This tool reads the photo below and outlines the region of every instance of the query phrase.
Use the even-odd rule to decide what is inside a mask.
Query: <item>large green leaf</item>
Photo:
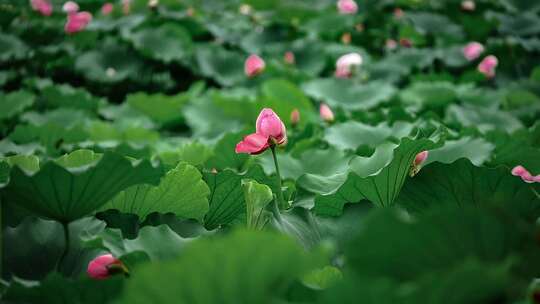
[[[151,165],[148,161],[133,162],[117,154],[107,153],[98,158],[88,152],[83,156],[80,152],[72,155],[71,159],[75,157],[83,157],[84,161],[79,160],[76,166],[65,167],[54,161],[50,161],[41,166],[39,171],[30,175],[18,167],[11,168],[10,181],[8,186],[2,190],[4,196],[7,201],[21,206],[38,215],[66,222],[72,221],[89,214],[105,204],[119,192],[133,185],[144,183],[157,184],[162,174],[162,169]]]
[[[461,158],[466,158],[476,165],[481,165],[490,159],[495,146],[482,138],[465,137],[460,139],[451,141],[450,140],[445,142],[444,146],[433,150],[429,152],[429,156],[424,165],[434,162],[451,163]]]
[[[26,91],[19,91],[6,94],[0,93],[0,121],[11,118],[16,115],[19,114],[34,103],[35,99],[34,95]]]
[[[25,43],[15,36],[9,35],[8,34],[0,33],[0,49],[2,49],[2,53],[0,55],[0,61],[7,61],[13,59],[21,59],[28,55],[27,54],[29,50]]]
[[[432,208],[449,205],[453,206],[468,207],[499,206],[509,211],[520,215],[533,221],[540,215],[540,200],[530,188],[534,187],[540,191],[540,187],[526,184],[519,177],[511,176],[509,168],[495,168],[475,167],[469,160],[462,159],[450,164],[434,163],[423,168],[420,173],[406,183],[397,199],[397,203],[414,212],[424,212]]]
[[[367,110],[375,107],[384,102],[388,101],[394,94],[396,90],[394,87],[388,84],[377,82],[371,82],[363,85],[353,84],[350,80],[346,80],[331,78],[323,79],[316,79],[306,83],[303,86],[304,91],[310,96],[318,100],[326,102],[333,107],[341,107],[348,110]]]
[[[380,207],[391,206],[398,195],[410,171],[416,154],[424,150],[429,150],[437,147],[437,144],[429,139],[414,139],[404,138],[399,145],[389,143],[385,143],[379,146],[371,157],[356,157],[351,162],[351,171],[344,182],[328,194],[327,189],[316,197],[314,210],[318,214],[328,216],[335,216],[341,214],[344,205],[348,203],[356,203],[362,200],[368,200]]]
[[[207,172],[204,173],[204,178],[210,188],[211,192],[209,202],[210,208],[204,219],[205,226],[209,229],[214,229],[220,226],[229,224],[246,212],[246,208],[243,190],[241,186],[242,179],[252,179],[258,182],[272,185],[274,183],[269,183],[260,166],[252,166],[249,171],[243,174],[238,174],[231,170],[225,170],[217,173]]]
[[[168,96],[163,94],[149,94],[142,92],[128,95],[126,101],[130,106],[149,117],[156,122],[161,124],[176,123],[182,122],[183,118],[181,110],[183,105],[189,101],[190,96],[186,94],[180,94],[172,96]]]
[[[413,129],[413,125],[403,122],[397,122],[391,126],[384,122],[374,126],[367,125],[356,121],[348,121],[343,123],[334,125],[326,129],[325,130],[324,139],[329,143],[341,149],[350,149],[355,150],[362,145],[366,145],[370,147],[375,147],[382,143],[386,140],[391,137],[398,139],[409,135]]]
[[[207,304],[214,303],[262,303],[271,303],[280,298],[295,279],[317,266],[319,262],[315,255],[306,253],[290,239],[282,235],[266,232],[236,232],[222,238],[199,240],[193,242],[177,260],[146,265],[138,269],[138,274],[128,281],[119,303],[146,303],[150,302],[158,304],[173,303]]]
[[[186,59],[190,56],[193,51],[193,47],[190,35],[183,27],[175,23],[165,23],[157,27],[147,27],[137,31],[129,36],[135,47],[143,53],[148,56],[155,59],[161,60],[167,63]]]
[[[99,234],[94,236],[83,238],[84,246],[88,248],[97,248],[109,252],[118,258],[122,258],[134,253],[140,253],[144,254],[146,258],[152,261],[165,260],[171,259],[179,256],[184,248],[191,240],[180,236],[172,230],[166,225],[161,225],[157,227],[147,226],[140,229],[137,237],[133,239],[124,239],[122,233],[119,229],[105,229]]]
[[[314,110],[311,101],[304,94],[301,90],[292,83],[282,79],[273,79],[267,81],[262,84],[262,89],[263,97],[262,106],[272,108],[281,118],[286,124],[289,124],[289,118],[292,111],[296,109],[300,112],[301,118],[300,123],[302,126],[306,122],[313,119],[313,114]]]
[[[208,196],[210,191],[206,183],[202,180],[202,176],[196,168],[186,163],[182,162],[173,169],[166,173],[157,186],[153,186],[145,184],[141,184],[133,186],[119,193],[110,201],[102,207],[102,210],[111,209],[116,209],[124,213],[136,214],[142,222],[150,213],[157,212],[164,213],[171,212],[180,217],[188,219],[189,218],[201,220],[209,209],[208,204]]]
[[[67,84],[57,85],[51,85],[45,86],[42,90],[42,95],[48,107],[55,108],[69,108],[84,109],[92,111],[96,111],[99,105],[103,103],[103,100],[93,96],[86,90],[79,88],[75,88]]]
[[[518,119],[508,112],[505,112],[495,109],[476,106],[465,105],[465,106],[452,105],[447,108],[446,116],[446,120],[450,122],[456,122],[464,126],[476,127],[481,131],[488,131],[497,129],[504,130],[508,132],[512,132],[522,127],[523,125]]]
[[[196,52],[196,59],[202,75],[213,78],[222,85],[229,86],[242,82],[246,77],[244,74],[243,67],[245,58],[239,53],[227,50],[217,45],[209,45],[198,45]]]
[[[246,205],[246,225],[248,229],[253,229],[257,230],[263,228],[271,218],[271,214],[265,210],[266,206],[274,199],[273,194],[270,188],[264,184],[260,184],[252,180],[242,180],[242,186],[244,193],[244,197]]]

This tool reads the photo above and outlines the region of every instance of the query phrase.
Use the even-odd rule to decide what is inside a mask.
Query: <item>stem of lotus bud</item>
[[[64,222],[61,222],[63,228],[64,236],[64,244],[65,246],[62,255],[58,261],[56,268],[58,272],[62,273],[61,268],[65,261],[67,257],[70,246],[70,239],[69,226],[69,222],[62,221]]]
[[[283,195],[282,184],[281,176],[277,159],[276,150],[275,152],[276,145],[271,145],[271,149],[275,167],[276,171],[277,184],[279,189],[278,190],[277,196],[278,200],[279,208],[283,209],[287,207],[287,204],[285,200]]]

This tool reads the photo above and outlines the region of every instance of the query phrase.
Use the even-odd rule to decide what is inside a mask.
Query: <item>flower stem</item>
[[[275,146],[272,146],[271,149],[275,167],[276,171],[277,184],[279,189],[277,194],[279,202],[279,207],[281,208],[285,208],[288,206],[287,205],[283,196],[281,176],[277,159],[276,151],[275,150]]]
[[[70,246],[70,239],[69,226],[69,222],[61,222],[62,225],[64,233],[64,240],[65,246],[62,255],[59,260],[57,266],[57,271],[62,273],[61,269],[67,257]]]

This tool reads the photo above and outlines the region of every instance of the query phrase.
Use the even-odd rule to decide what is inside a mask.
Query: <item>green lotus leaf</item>
[[[0,49],[2,49],[2,54],[0,54],[0,61],[7,61],[13,59],[21,59],[27,56],[29,49],[27,45],[16,36],[0,33]]]
[[[252,166],[250,170],[243,174],[238,174],[231,170],[224,170],[217,173],[207,172],[204,173],[204,179],[210,188],[209,210],[204,219],[206,229],[214,229],[220,226],[229,224],[246,212],[246,208],[243,190],[241,186],[242,179],[252,179],[264,184],[268,185],[275,190],[274,182],[268,180],[260,166]]]
[[[16,166],[12,168],[10,175],[10,184],[1,191],[7,201],[23,207],[40,216],[57,220],[63,222],[69,222],[89,214],[101,207],[121,191],[133,185],[144,183],[157,184],[162,174],[162,169],[154,166],[147,161],[132,162],[124,157],[113,153],[106,153],[101,157],[79,151],[62,159],[58,162],[50,161],[42,164],[40,170],[33,174],[29,174]],[[60,164],[70,164],[67,168]]]
[[[304,252],[293,240],[278,234],[266,232],[250,232],[238,231],[222,238],[197,240],[191,243],[180,257],[173,261],[153,263],[139,267],[137,274],[127,284],[119,303],[179,303],[269,303],[282,297],[290,285],[295,279],[319,265],[319,259],[316,255]],[[217,274],[215,269],[221,269]]]
[[[411,169],[412,164],[416,154],[424,150],[429,150],[435,148],[442,143],[436,142],[429,139],[421,139],[413,140],[408,138],[404,138],[399,145],[389,143],[385,143],[379,146],[370,158],[356,157],[351,162],[351,171],[347,176],[345,182],[332,190],[327,189],[316,197],[314,210],[318,215],[335,216],[341,214],[344,205],[348,203],[357,203],[363,200],[368,200],[380,207],[390,206],[394,204],[397,197]]]
[[[414,212],[426,212],[433,208],[442,206],[467,207],[497,206],[528,219],[532,222],[540,215],[540,200],[530,188],[534,188],[538,191],[540,187],[526,185],[519,177],[511,176],[509,168],[493,168],[477,167],[464,158],[450,164],[434,163],[422,168],[419,174],[409,180],[403,188],[397,200],[399,204]]]
[[[18,91],[7,94],[0,93],[0,121],[11,118],[19,114],[29,107],[32,106],[35,100],[35,96],[29,92],[25,91]]]
[[[143,28],[133,33],[128,36],[131,40],[135,47],[147,56],[168,63],[172,61],[177,61],[186,59],[193,53],[193,47],[190,35],[183,27],[173,23],[165,23],[157,27],[149,27]]]
[[[390,126],[384,122],[374,126],[367,125],[356,121],[348,121],[343,123],[333,125],[325,129],[324,139],[332,145],[341,149],[348,149],[355,150],[361,146],[366,145],[370,147],[375,147],[382,143],[390,137],[398,139],[410,135],[413,129],[413,125],[405,122],[397,122]]]
[[[190,239],[181,237],[166,225],[161,225],[156,227],[148,226],[141,228],[136,238],[132,239],[124,239],[121,231],[117,229],[106,229],[94,236],[83,238],[83,243],[86,248],[97,248],[109,252],[118,258],[122,259],[135,253],[139,253],[145,255],[149,261],[155,261],[172,259],[180,255],[185,246],[192,240]]]
[[[124,213],[129,213],[137,215],[142,222],[149,214],[154,212],[165,213],[171,212],[180,217],[188,219],[196,219],[201,220],[209,209],[208,204],[208,196],[211,192],[206,184],[202,179],[202,176],[196,168],[184,162],[180,162],[176,167],[165,174],[157,186],[153,186],[146,184],[135,185],[119,193],[110,201],[101,208],[102,210],[111,209],[116,209]]]
[[[494,145],[481,138],[465,137],[460,139],[451,141],[449,140],[445,142],[444,146],[430,151],[428,159],[424,162],[424,166],[432,162],[451,163],[461,158],[467,158],[474,164],[478,166],[483,164],[491,159],[492,153],[494,149]]]
[[[361,85],[352,85],[349,80],[345,80],[332,78],[326,79],[315,79],[304,84],[303,88],[307,95],[327,103],[333,107],[341,107],[347,110],[368,110],[388,101],[394,94],[396,90],[392,85],[382,83],[372,82]]]

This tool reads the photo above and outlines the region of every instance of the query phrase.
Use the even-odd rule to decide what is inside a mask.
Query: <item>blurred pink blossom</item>
[[[337,3],[337,7],[339,12],[342,14],[356,14],[358,10],[358,8],[357,3],[353,0],[339,0]]]
[[[490,55],[486,57],[479,63],[478,67],[478,71],[483,74],[488,78],[491,78],[495,76],[495,71],[498,64],[498,60],[495,56],[491,55]]]
[[[47,0],[30,0],[30,2],[31,6],[34,11],[38,11],[41,15],[45,16],[49,16],[52,14],[53,8],[51,3]]]
[[[84,30],[91,21],[92,20],[92,16],[89,12],[83,11],[84,12],[79,12],[71,14],[68,15],[66,24],[65,25],[64,29],[66,33],[71,34]]]
[[[265,68],[265,63],[263,59],[257,55],[253,54],[246,59],[244,66],[244,70],[247,77],[253,77],[263,72]]]
[[[462,50],[464,56],[468,61],[472,61],[478,58],[484,51],[484,47],[481,43],[475,42],[469,42]]]

